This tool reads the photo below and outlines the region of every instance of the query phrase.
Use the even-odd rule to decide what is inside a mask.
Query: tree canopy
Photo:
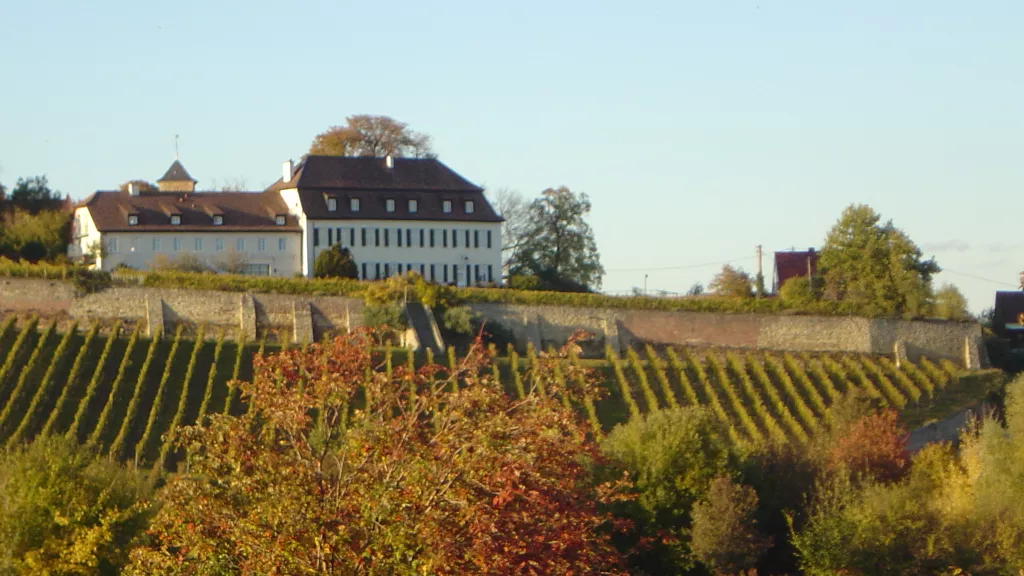
[[[358,267],[349,249],[342,247],[339,243],[334,245],[320,253],[314,261],[314,276],[318,278],[347,278],[354,279],[358,278]]]
[[[915,316],[923,315],[929,311],[932,303],[932,276],[941,270],[933,259],[925,260],[919,247],[901,230],[895,227],[891,221],[881,222],[881,216],[867,205],[852,205],[846,208],[837,222],[828,233],[819,258],[819,268],[824,284],[824,298],[847,301],[869,314]]]
[[[11,191],[7,200],[8,208],[25,210],[31,214],[35,214],[43,210],[49,210],[57,208],[61,199],[60,193],[51,189],[46,176],[37,176],[29,178],[19,178],[15,186]]]
[[[580,417],[562,398],[579,399],[596,390],[582,369],[569,368],[564,378],[555,378],[553,363],[567,356],[542,360],[530,381],[544,382],[527,399],[509,397],[487,367],[487,355],[479,344],[452,370],[431,364],[414,371],[404,365],[385,369],[373,360],[368,336],[358,331],[331,341],[256,359],[253,383],[240,383],[250,405],[245,416],[212,416],[210,426],[184,428],[179,439],[188,449],[188,473],[171,477],[160,495],[162,505],[151,528],[152,546],[133,550],[134,574],[266,573],[268,566],[283,574],[550,574],[617,573],[622,560],[603,528],[610,518],[598,509],[616,487],[587,482],[587,462],[599,457]]]
[[[509,263],[509,276],[533,276],[539,281],[535,284],[541,289],[567,291],[587,291],[600,288],[604,272],[593,233],[585,218],[592,208],[586,193],[575,193],[565,186],[554,189],[547,189],[528,206],[528,222],[517,252]]]
[[[749,274],[742,270],[726,264],[718,274],[714,277],[709,285],[709,289],[716,295],[734,298],[749,298],[754,296],[754,284],[753,280]]]
[[[377,115],[354,115],[346,117],[346,124],[342,126],[332,126],[315,137],[309,150],[310,155],[353,156],[384,156],[389,154],[398,157],[434,157],[430,136],[412,130],[404,123],[387,116]]]

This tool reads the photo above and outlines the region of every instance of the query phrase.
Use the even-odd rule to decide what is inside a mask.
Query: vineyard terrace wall
[[[519,342],[530,342],[541,349],[562,344],[578,329],[597,335],[597,340],[592,347],[598,351],[606,343],[619,350],[642,343],[688,346],[709,346],[823,352],[852,352],[894,355],[897,350],[913,361],[921,357],[945,358],[971,368],[983,367],[984,361],[980,324],[937,321],[915,321],[842,317],[686,312],[514,305],[485,303],[471,305],[472,309],[483,317],[509,327]]]
[[[860,318],[580,308],[559,306],[536,306],[499,303],[477,303],[469,306],[484,318],[510,328],[520,346],[530,343],[539,348],[562,345],[576,330],[585,330],[599,337],[591,351],[601,353],[605,342],[619,350],[640,343],[811,351],[842,351],[893,355],[898,349],[913,361],[920,357],[946,358],[972,368],[984,364],[980,326],[975,323],[931,322]],[[0,312],[34,312],[49,317],[66,317],[82,322],[117,319],[145,324],[150,332],[167,330],[181,322],[227,329],[229,337],[241,333],[248,339],[275,335],[278,340],[311,341],[333,332],[343,332],[362,323],[362,301],[356,298],[126,287],[115,287],[77,298],[69,281],[0,277]]]

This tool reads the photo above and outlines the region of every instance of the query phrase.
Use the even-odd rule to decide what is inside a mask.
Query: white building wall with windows
[[[301,235],[296,232],[242,232],[226,230],[206,232],[171,231],[165,232],[111,232],[101,235],[106,255],[98,267],[103,270],[110,271],[120,264],[143,270],[150,268],[155,261],[165,258],[171,262],[185,254],[195,256],[212,268],[228,261],[244,261],[249,267],[248,273],[256,275],[291,276],[302,272],[300,253]]]
[[[90,213],[87,208],[77,208],[74,212],[72,223],[71,240],[68,247],[68,257],[73,261],[78,261],[84,256],[94,253],[97,258],[94,267],[99,268],[104,265],[102,252],[96,253],[92,250],[94,246],[99,248],[101,240],[101,233],[97,228]]]
[[[311,276],[316,256],[337,243],[350,249],[359,269],[361,279],[377,279],[407,272],[410,268],[424,277],[428,281],[464,286],[468,285],[501,284],[501,224],[488,222],[397,220],[308,220],[300,218],[304,242],[304,275]]]

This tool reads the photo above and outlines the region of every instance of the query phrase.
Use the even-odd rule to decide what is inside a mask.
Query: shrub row
[[[659,409],[659,403],[655,394],[651,387],[644,368],[639,357],[633,348],[627,348],[627,360],[631,369],[634,374],[639,385],[647,407],[647,412],[652,412]]]
[[[774,385],[768,377],[761,366],[748,357],[749,375],[743,364],[730,352],[726,358],[730,367],[737,376],[744,390],[754,406],[755,412],[762,420],[771,440],[778,442],[784,442],[786,437],[777,420],[770,414],[753,385],[754,380],[770,400],[776,403],[776,412],[781,418],[783,411],[778,408],[779,400],[777,394],[773,394],[774,390]],[[791,435],[802,440],[806,440],[802,430],[797,427],[791,427]],[[753,374],[753,379],[749,376]]]
[[[183,421],[187,407],[189,387],[193,376],[199,353],[204,343],[205,326],[201,325],[198,330],[183,380],[177,406],[172,420],[167,430],[167,436],[162,443],[159,455],[155,461],[153,469],[154,473],[167,468],[170,461],[170,453],[173,437],[173,432]],[[170,360],[167,365],[170,366]]]
[[[38,324],[38,318],[34,317],[25,323],[11,347],[3,365],[0,365],[0,403],[6,402],[8,396],[7,391],[6,383],[18,360],[23,354],[23,350],[26,346],[32,335],[37,330]]]
[[[618,356],[609,344],[606,347],[606,358],[610,364],[620,391],[621,396],[629,412],[631,418],[637,418],[642,414],[632,394],[630,385],[622,369]]]
[[[652,346],[648,345],[645,346],[645,353],[649,364],[659,384],[665,401],[669,408],[677,408],[678,404],[670,383],[665,372],[665,368],[661,360],[657,355]]]
[[[156,390],[156,394],[150,410],[145,429],[135,448],[135,456],[137,461],[144,462],[149,449],[154,431],[154,425],[157,421],[164,405],[167,386],[172,369],[176,363],[176,356],[181,340],[183,325],[179,324],[169,352]]]
[[[762,440],[763,436],[753,420],[749,415],[738,395],[723,365],[717,360],[713,354],[709,354],[705,359],[718,384],[718,388],[724,393],[736,417],[745,431],[749,440],[757,442]]]
[[[68,437],[82,441],[85,423],[89,405],[96,393],[97,389],[102,382],[103,370],[111,349],[118,338],[121,322],[117,322],[109,335],[95,367],[91,378],[86,388],[85,394],[80,402],[71,426],[66,433]]]
[[[125,418],[122,422],[120,430],[111,445],[109,452],[116,460],[124,460],[126,456],[128,436],[138,418],[138,404],[145,388],[146,376],[161,341],[161,335],[158,331],[151,341],[137,379],[135,389],[127,409]]]
[[[783,367],[790,378],[798,383],[817,414],[823,415],[826,419],[830,419],[830,413],[826,410],[826,406],[823,398],[812,382],[804,367],[799,364],[794,356],[788,352],[783,355]]]
[[[197,417],[197,423],[201,425],[205,425],[205,417],[208,412],[213,393],[218,364],[222,352],[225,339],[225,332],[222,328],[218,334],[213,353],[212,361],[207,376],[203,398]]]
[[[40,404],[50,397],[55,382],[54,375],[58,368],[66,363],[70,343],[77,331],[77,323],[73,323],[61,339],[45,371],[26,411],[21,417],[21,421],[7,442],[8,447],[12,446],[27,439],[39,417],[38,413]]]
[[[42,429],[41,434],[45,436],[55,432],[54,428],[57,424],[59,416],[67,410],[71,395],[70,391],[75,388],[77,383],[81,378],[82,365],[89,354],[89,350],[100,329],[100,322],[93,324],[86,336],[72,364],[67,380],[55,405]]]
[[[791,400],[787,406],[791,406],[803,427],[807,432],[813,432],[817,426],[817,419],[798,391],[793,381],[781,363],[771,355],[763,355],[764,367],[770,377],[781,386],[783,393]],[[749,362],[756,362],[752,357]]]
[[[113,382],[111,388],[108,399],[104,406],[97,423],[87,443],[94,446],[102,439],[105,432],[111,425],[111,414],[118,398],[124,394],[125,381],[125,374],[130,364],[131,357],[140,335],[140,328],[136,327],[130,336]]]
[[[699,406],[700,402],[695,390],[686,373],[685,367],[673,348],[670,347],[666,349],[666,355],[679,383],[688,406]]]
[[[51,322],[45,332],[38,340],[26,364],[22,367],[15,385],[0,413],[0,438],[5,438],[12,425],[11,418],[16,418],[20,424],[24,408],[22,398],[25,394],[25,388],[29,385],[38,385],[34,378],[38,369],[40,359],[44,358],[56,330],[56,322]],[[49,361],[48,357],[43,361]]]

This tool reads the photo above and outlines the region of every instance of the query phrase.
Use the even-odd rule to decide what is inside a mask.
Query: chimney
[[[287,182],[291,180],[293,176],[293,163],[290,159],[283,162],[282,169],[282,178],[283,182]]]
[[[385,156],[384,163],[385,161],[385,166],[388,170],[392,169],[394,164],[392,155],[390,153]]]
[[[130,196],[135,196],[139,195],[139,190],[137,184],[133,182],[128,182],[128,192]]]

